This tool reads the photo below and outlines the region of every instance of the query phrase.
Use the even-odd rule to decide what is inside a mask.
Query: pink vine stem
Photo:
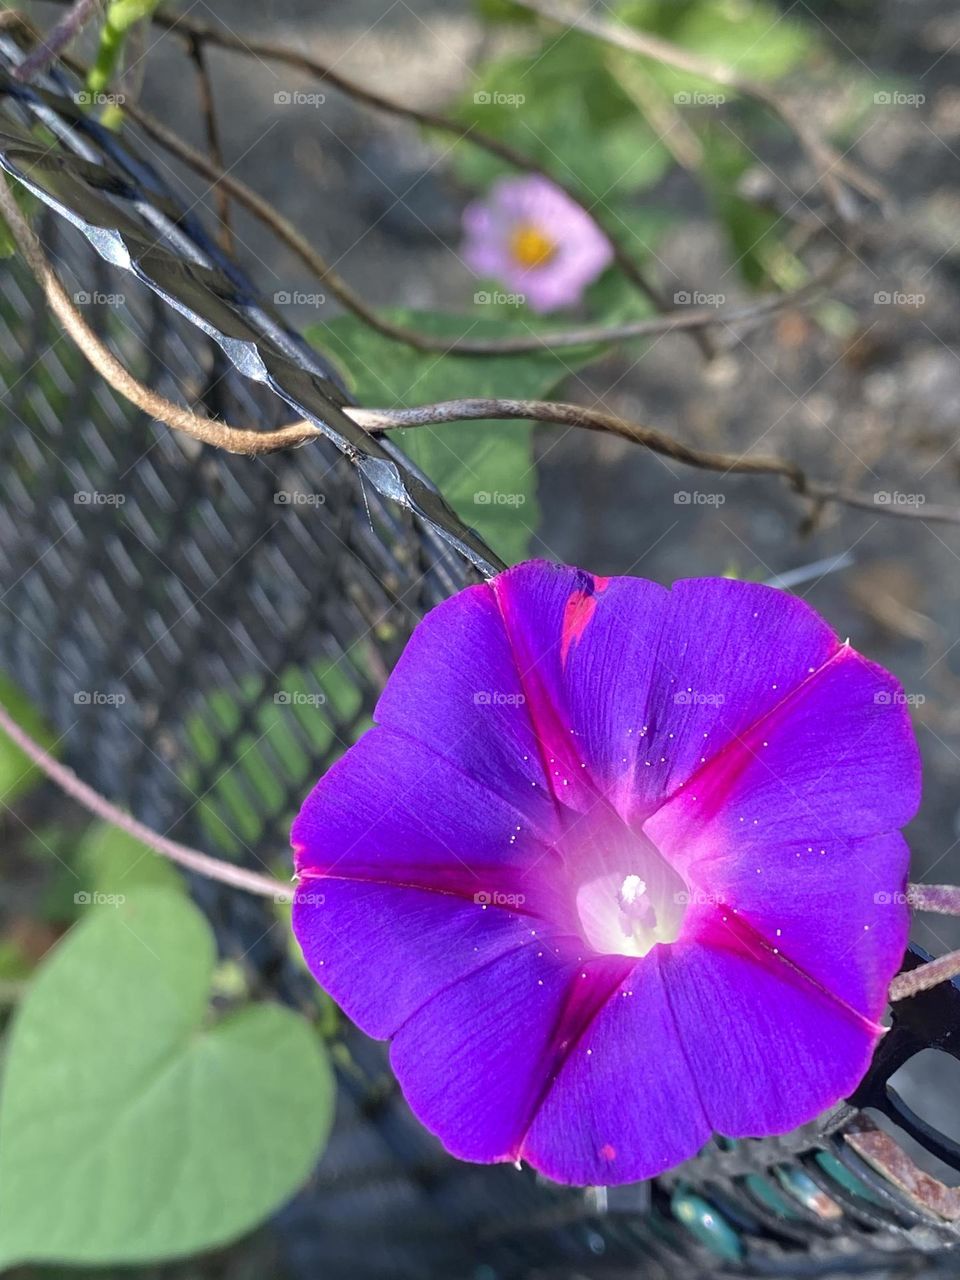
[[[16,723],[0,702],[0,726],[37,767],[68,795],[95,816],[126,832],[156,853],[191,871],[251,893],[281,901],[292,901],[294,889],[272,878],[205,854],[161,835],[123,811],[78,778],[72,770],[59,762]]]

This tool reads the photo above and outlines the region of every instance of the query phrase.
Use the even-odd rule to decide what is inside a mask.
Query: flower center
[[[650,899],[645,881],[635,874],[629,874],[624,879],[617,896],[620,909],[624,915],[642,925],[655,928],[656,924],[656,912]]]
[[[555,255],[557,248],[555,242],[545,235],[533,224],[525,223],[519,225],[512,231],[510,239],[510,250],[516,262],[525,269],[532,269],[543,265]]]
[[[562,854],[572,876],[577,930],[585,943],[597,954],[644,956],[657,944],[674,942],[680,933],[690,895],[686,883],[646,836],[629,828],[608,810],[597,823],[574,824],[563,841]]]

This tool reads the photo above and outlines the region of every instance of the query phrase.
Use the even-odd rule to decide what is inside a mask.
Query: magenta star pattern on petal
[[[461,255],[475,273],[498,281],[511,292],[522,294],[528,306],[540,313],[577,304],[587,286],[595,280],[612,261],[613,253],[610,243],[591,217],[559,188],[545,178],[535,175],[503,179],[495,184],[485,199],[473,202],[464,210],[463,223],[465,238]]]
[[[574,568],[529,561],[435,608],[417,628],[379,700],[373,728],[318,783],[292,828],[299,884],[293,925],[309,967],[362,1030],[390,1041],[393,1068],[412,1109],[456,1157],[483,1162],[524,1160],[558,1182],[602,1185],[649,1177],[693,1155],[714,1131],[732,1138],[783,1133],[838,1102],[861,1081],[877,1041],[889,982],[900,964],[907,936],[905,825],[920,799],[918,755],[902,692],[894,679],[847,645],[799,598],[763,586],[720,579],[686,580],[667,588],[636,578],[598,578]]]

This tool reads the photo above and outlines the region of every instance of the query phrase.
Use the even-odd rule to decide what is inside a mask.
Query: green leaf
[[[509,564],[526,559],[540,514],[535,489],[535,466],[532,448],[532,429],[529,424],[476,421],[448,426],[395,433],[397,441],[410,457],[437,485],[450,505]],[[473,439],[465,438],[468,432],[476,432]]]
[[[809,31],[783,13],[777,5],[764,3],[759,0],[713,0],[710,4],[701,3],[691,6],[686,16],[673,31],[672,38],[685,48],[735,66],[738,74],[745,78],[776,79],[794,68],[805,58],[813,43]]]
[[[619,271],[607,271],[586,290],[585,305],[590,314],[600,316],[604,324],[611,325],[642,320],[651,317],[653,309],[649,299]],[[627,249],[636,260],[642,259],[662,237],[664,233],[675,221],[675,216],[665,209],[648,206],[637,210],[626,209],[618,218],[618,228],[621,238]]]
[[[31,963],[22,946],[18,941],[9,939],[0,939],[0,983],[7,981],[18,981],[27,977],[31,971]]]
[[[276,1005],[259,1004],[215,1018],[207,1001],[215,962],[214,937],[199,910],[182,895],[153,889],[115,909],[91,911],[42,965],[12,1024],[0,1105],[0,1268],[27,1261],[104,1265],[166,1259],[221,1245],[253,1229],[286,1201],[308,1177],[329,1134],[334,1089],[329,1063],[317,1037],[303,1017]]]
[[[0,259],[6,259],[12,257],[17,251],[17,246],[9,226],[4,218],[0,215]]]
[[[782,233],[789,225],[777,211],[743,198],[737,191],[737,181],[750,166],[753,157],[728,130],[710,129],[704,153],[703,175],[716,216],[728,235],[736,269],[750,285],[758,286],[778,277],[780,261],[783,253]]]
[[[519,8],[512,0],[474,0],[474,5],[477,15],[489,22],[500,21],[521,24],[532,25],[537,19],[531,11]]]
[[[523,355],[480,358],[414,351],[369,329],[354,316],[343,316],[307,331],[308,338],[341,366],[361,405],[393,408],[467,397],[545,398],[561,380],[595,353],[589,348],[565,349],[554,355],[545,350]],[[391,432],[391,436],[437,485],[449,503],[509,563],[525,558],[538,518],[531,424],[519,421],[502,423],[477,421]],[[528,335],[544,328],[545,320],[513,312],[473,318],[434,312],[392,311],[391,317],[435,336],[477,338]],[[548,327],[555,330],[561,324],[553,318]]]
[[[783,13],[776,5],[759,0],[625,0],[616,9],[620,20],[642,31],[665,37],[682,48],[711,60],[731,64],[744,79],[775,79],[794,69],[808,54],[815,43],[809,30]],[[664,87],[671,92],[724,92],[714,81],[645,59]]]
[[[77,845],[76,860],[84,891],[93,896],[126,897],[135,891],[154,888],[180,890],[184,887],[182,877],[173,864],[117,827],[105,822],[96,821],[89,826]]]
[[[549,30],[532,54],[512,55],[478,68],[470,93],[455,107],[455,115],[469,128],[475,128],[509,143],[545,170],[575,184],[588,204],[618,205],[626,195],[650,187],[671,167],[671,155],[608,70],[604,45],[578,32]],[[461,178],[469,184],[484,188],[496,177],[516,170],[468,143],[456,148],[455,159]]]
[[[0,730],[0,794],[7,805],[34,785],[44,776],[7,734]],[[0,672],[0,701],[14,721],[19,725],[36,741],[47,749],[51,749],[56,739],[28,698],[8,679]]]

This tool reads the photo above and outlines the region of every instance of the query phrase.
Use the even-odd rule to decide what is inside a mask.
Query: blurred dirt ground
[[[799,460],[816,476],[891,495],[917,495],[927,504],[960,505],[960,307],[960,12],[952,0],[797,2],[780,6],[794,19],[818,26],[839,60],[882,91],[894,84],[925,99],[919,106],[878,105],[862,133],[856,154],[894,196],[888,217],[868,220],[852,266],[833,293],[848,308],[839,327],[822,311],[791,312],[752,330],[707,366],[688,337],[672,335],[568,380],[562,398],[598,403],[702,446],[778,453]],[[813,533],[802,530],[806,509],[780,482],[689,471],[612,438],[542,427],[537,437],[542,518],[533,550],[605,573],[637,572],[662,580],[732,571],[761,579],[847,552],[853,563],[796,588],[863,652],[895,671],[912,699],[925,768],[925,804],[910,833],[916,878],[954,882],[960,873],[960,527],[831,507]],[[273,65],[214,52],[211,57],[227,164],[296,222],[362,294],[377,304],[466,308],[475,284],[456,256],[460,209],[467,195],[442,163],[442,150],[408,126],[360,109],[331,89],[322,105],[276,108],[277,91],[323,88]],[[302,46],[358,79],[416,104],[441,106],[470,86],[485,39],[466,0],[233,0],[228,13],[202,0],[183,7],[198,19],[226,21],[234,30]],[[694,181],[679,173],[654,194],[679,212],[655,267],[670,294],[677,288],[725,293],[728,304],[750,296],[732,268],[730,249],[703,206]],[[144,104],[190,140],[203,142],[193,89],[179,46],[155,35],[143,88]],[[237,214],[238,256],[265,292],[317,287],[259,227]],[[792,204],[780,177],[800,195],[810,176],[791,154],[758,157],[757,178],[785,208]],[[933,951],[960,945],[960,920],[917,923],[916,940]],[[815,86],[806,107],[821,124],[829,123],[843,84]],[[39,2],[31,11],[46,26],[54,9]],[[875,300],[878,294],[923,298],[899,304]],[[296,319],[311,323],[318,313],[306,307]],[[204,205],[203,185],[187,179]],[[821,258],[831,237],[821,234]]]

